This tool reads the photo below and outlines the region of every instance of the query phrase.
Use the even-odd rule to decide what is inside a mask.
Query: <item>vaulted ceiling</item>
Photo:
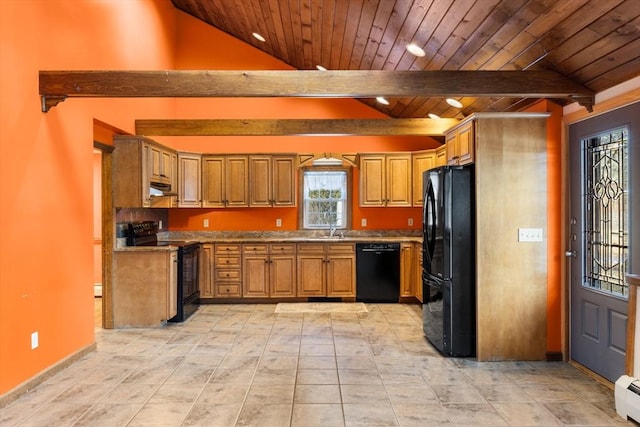
[[[596,92],[604,90],[640,74],[640,9],[638,0],[172,0],[175,7],[301,70],[315,70],[318,65],[335,70],[552,70]],[[518,110],[535,101],[531,98],[477,97],[455,97],[463,104],[462,108],[451,107],[443,97],[388,97],[389,106],[372,99],[360,100],[394,118],[422,118],[433,112],[441,117],[460,118],[474,112]],[[424,50],[425,56],[415,57],[405,49],[410,42]],[[263,36],[266,41],[260,41],[253,36],[254,32]],[[559,104],[566,103],[567,99],[558,99]]]

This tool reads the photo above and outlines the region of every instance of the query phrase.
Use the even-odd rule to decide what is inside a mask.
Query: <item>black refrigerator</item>
[[[474,172],[473,165],[467,166],[443,166],[423,172],[424,196],[423,219],[423,327],[426,338],[442,353],[447,356],[466,357],[475,356],[476,341],[475,278],[475,217]]]

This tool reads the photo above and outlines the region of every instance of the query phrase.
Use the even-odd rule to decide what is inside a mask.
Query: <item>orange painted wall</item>
[[[562,172],[562,152],[561,148],[562,140],[562,118],[563,112],[561,106],[547,100],[543,100],[535,104],[526,110],[532,112],[547,112],[552,113],[547,122],[547,191],[548,195],[547,202],[547,243],[548,247],[547,262],[548,275],[547,292],[547,352],[562,352],[562,322],[561,299],[562,286],[561,279],[561,263],[565,261],[562,250],[561,233]]]
[[[27,1],[0,0],[0,380],[0,396],[54,364],[94,342],[93,295],[93,124],[94,117],[133,132],[133,119],[143,111],[152,115],[165,115],[175,109],[173,100],[115,99],[74,99],[63,102],[46,114],[41,112],[38,91],[38,70],[54,69],[160,69],[172,67],[175,48],[176,12],[168,0],[95,1],[67,0]],[[30,336],[36,330],[39,335],[39,347],[31,351]]]

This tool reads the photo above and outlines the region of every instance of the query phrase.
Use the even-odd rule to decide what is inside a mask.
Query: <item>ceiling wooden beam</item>
[[[243,119],[203,119],[181,120],[172,119],[166,120],[135,120],[136,135],[155,136],[234,136],[243,135],[259,136],[269,135],[276,136],[307,135],[328,135],[345,136],[349,135],[382,136],[442,136],[446,130],[456,125],[459,119],[441,119],[414,118],[410,119],[257,119],[253,120]]]
[[[374,98],[378,96],[393,97],[460,97],[464,96],[485,97],[567,98],[580,103],[590,109],[594,102],[595,92],[552,71],[416,71],[358,70],[322,71],[301,70],[283,71],[131,71],[39,71],[39,92],[42,98],[41,109],[45,112],[64,99],[71,97],[301,97],[324,98]]]

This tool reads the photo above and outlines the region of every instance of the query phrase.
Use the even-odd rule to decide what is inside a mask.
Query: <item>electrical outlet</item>
[[[408,226],[413,226],[414,222],[413,223],[413,218],[408,218],[408,222],[407,220]]]
[[[162,220],[158,221],[158,225],[159,229],[162,229],[162,221],[160,221]]]
[[[362,218],[361,221],[361,225],[362,227],[366,227],[367,225],[367,220],[366,218]]]
[[[543,242],[543,230],[540,228],[518,228],[518,242]]]
[[[31,348],[32,350],[38,348],[39,344],[39,336],[37,331],[31,334]]]
[[[281,218],[277,218],[276,221],[276,227],[282,227],[282,222]]]
[[[206,228],[210,227],[209,226],[209,219],[204,219],[203,222],[203,226]]]

